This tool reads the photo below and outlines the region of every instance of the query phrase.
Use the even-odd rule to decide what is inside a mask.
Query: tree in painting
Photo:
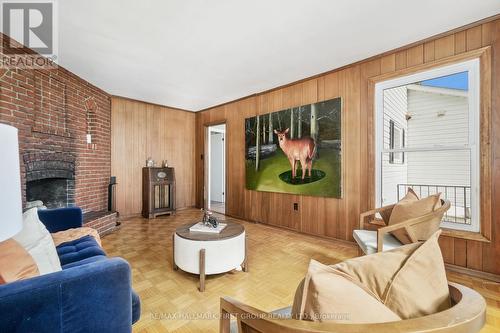
[[[253,190],[330,197],[341,197],[341,98],[331,100],[289,109],[245,119],[246,165],[246,185],[248,189]]]

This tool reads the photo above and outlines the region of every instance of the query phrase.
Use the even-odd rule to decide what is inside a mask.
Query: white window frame
[[[470,150],[471,154],[471,192],[471,224],[469,225],[454,223],[442,222],[441,226],[445,228],[475,232],[480,232],[480,124],[480,59],[474,59],[445,66],[427,70],[417,73],[380,82],[375,84],[375,113],[376,129],[375,133],[376,151],[376,173],[375,182],[376,196],[375,194],[377,208],[382,205],[382,158],[383,154],[394,152],[441,151],[458,150]],[[445,76],[468,71],[468,84],[469,122],[469,143],[464,145],[449,146],[443,147],[437,146],[433,147],[417,148],[407,147],[403,149],[384,149],[383,133],[384,127],[384,90]]]

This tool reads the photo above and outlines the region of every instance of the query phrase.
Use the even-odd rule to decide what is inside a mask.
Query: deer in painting
[[[302,181],[305,177],[307,169],[309,176],[311,178],[312,160],[316,153],[316,145],[313,139],[309,137],[304,137],[297,139],[290,139],[286,136],[289,132],[289,127],[283,131],[274,130],[274,132],[278,137],[279,145],[287,157],[290,163],[292,172],[292,178],[296,178],[297,161],[300,161],[302,170]]]

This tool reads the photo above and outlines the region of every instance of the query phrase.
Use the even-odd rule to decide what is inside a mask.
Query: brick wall
[[[107,187],[111,171],[111,118],[110,95],[63,68],[54,69],[0,69],[0,122],[12,125],[19,129],[21,172],[24,195],[26,186],[26,170],[25,161],[29,161],[31,157],[50,154],[68,155],[75,160],[75,203],[86,211],[97,211],[107,209]],[[92,146],[86,143],[86,132],[92,133]],[[7,37],[0,33],[2,44]],[[0,48],[0,57],[4,56]]]

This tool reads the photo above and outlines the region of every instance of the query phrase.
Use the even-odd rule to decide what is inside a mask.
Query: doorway
[[[206,156],[208,156],[207,171],[207,176],[208,180],[207,185],[207,208],[218,213],[225,214],[226,180],[226,146],[225,142],[226,130],[226,124],[210,125],[207,131],[207,149]]]

